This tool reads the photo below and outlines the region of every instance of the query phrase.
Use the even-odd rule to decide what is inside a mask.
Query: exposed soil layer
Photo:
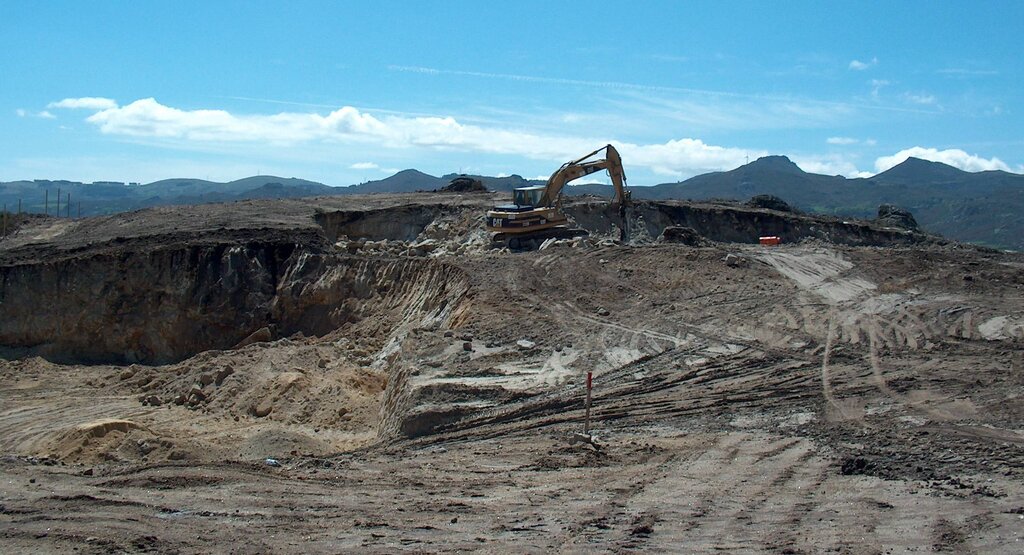
[[[835,244],[859,246],[895,246],[919,244],[941,240],[934,237],[894,227],[883,227],[870,222],[844,220],[734,204],[687,203],[674,201],[636,201],[631,211],[635,226],[634,233],[638,232],[648,237],[658,238],[666,227],[675,226],[690,227],[709,240],[734,243],[758,243],[759,237],[771,235],[782,237],[786,242],[796,242],[806,239],[817,239]],[[617,220],[609,211],[607,203],[595,202],[581,202],[568,207],[567,212],[581,227],[601,233],[608,233]]]
[[[497,196],[432,193],[258,202],[151,210],[102,219],[34,221],[0,244],[0,338],[6,359],[0,360],[0,542],[4,552],[153,552],[304,553],[432,551],[886,552],[891,551],[1019,552],[1024,495],[1024,258],[873,225],[726,204],[638,203],[628,216],[630,244],[618,243],[617,216],[589,199],[565,207],[589,237],[547,242],[537,251],[514,253],[494,248],[479,224],[483,211]],[[573,440],[583,427],[586,372],[594,373],[592,423],[597,445]],[[657,240],[669,226],[687,229],[687,244]],[[759,235],[781,235],[780,247],[757,246]]]
[[[390,312],[430,311],[460,301],[448,296],[460,279],[457,269],[429,260],[371,260],[321,252],[301,244],[251,242],[239,245],[179,246],[66,259],[47,264],[28,264],[4,270],[4,318],[0,325],[0,342],[21,355],[34,354],[64,362],[171,363],[203,351],[230,348],[264,327],[272,338],[295,334],[320,335]],[[409,284],[417,284],[419,295],[408,295]],[[403,300],[416,304],[404,307]]]

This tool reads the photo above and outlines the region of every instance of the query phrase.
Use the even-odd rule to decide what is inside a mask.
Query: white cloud
[[[979,76],[992,76],[999,75],[999,72],[995,70],[973,69],[961,68],[944,68],[936,71],[937,74],[953,77],[961,78]]]
[[[872,79],[870,82],[872,89],[871,96],[876,99],[879,97],[881,89],[891,84],[888,80],[876,79]]]
[[[50,112],[45,110],[38,112],[32,112],[22,109],[16,109],[15,112],[17,116],[22,118],[29,117],[33,117],[45,119],[56,119],[56,116]]]
[[[669,141],[662,144],[635,145],[626,143],[621,144],[617,147],[623,157],[629,160],[630,165],[646,166],[657,174],[677,177],[709,171],[733,169],[746,162],[747,157],[755,159],[768,154],[767,152],[709,145],[698,139],[684,138]]]
[[[287,145],[314,142],[326,144],[355,143],[394,149],[422,149],[514,155],[561,162],[613,141],[606,137],[566,136],[464,124],[451,117],[412,117],[400,115],[385,115],[378,117],[347,105],[324,115],[316,113],[283,112],[271,115],[236,115],[223,110],[183,110],[163,105],[151,97],[122,106],[104,108],[87,117],[86,121],[95,125],[105,134],[162,139],[184,145],[235,143],[267,143]],[[683,176],[707,171],[730,169],[742,164],[746,157],[756,158],[767,152],[708,145],[698,139],[680,138],[657,144],[635,144],[618,141],[616,145],[633,166],[645,166],[662,175]]]
[[[854,145],[875,146],[878,142],[874,139],[860,139],[848,137],[830,137],[826,139],[826,143],[832,145],[838,145],[843,146]]]
[[[380,167],[376,163],[370,162],[358,162],[360,163],[355,163],[348,167],[351,169],[360,170],[378,169]]]
[[[848,69],[856,71],[862,71],[867,69],[873,66],[878,64],[878,60],[876,56],[866,63],[856,59],[852,60],[849,64]]]
[[[961,149],[951,149],[941,150],[916,146],[908,149],[902,150],[891,156],[879,157],[875,163],[875,168],[879,173],[887,170],[901,163],[910,157],[914,157],[926,160],[943,163],[970,172],[993,170],[1011,171],[1008,165],[996,157],[988,159],[975,155],[969,154]]]
[[[842,155],[810,156],[792,156],[793,162],[797,164],[804,172],[826,175],[842,175],[848,177],[858,177],[863,176],[863,172],[859,171],[854,163]]]
[[[81,109],[102,110],[116,108],[117,104],[114,100],[106,98],[96,97],[82,97],[78,98],[66,98],[62,100],[48,104],[47,108]]]
[[[921,94],[906,93],[902,96],[908,101],[917,104],[928,105],[932,105],[936,104],[937,100],[935,96],[928,94],[923,93]]]

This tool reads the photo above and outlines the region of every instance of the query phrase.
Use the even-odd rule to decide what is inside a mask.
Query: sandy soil
[[[367,319],[321,337],[290,337],[223,351],[208,351],[167,366],[58,365],[37,357],[0,361],[0,546],[6,552],[298,553],[479,551],[488,552],[773,552],[782,553],[1021,552],[1024,516],[1024,258],[954,246],[918,248],[853,248],[813,242],[771,248],[721,243],[700,247],[661,244],[621,245],[596,240],[523,253],[480,249],[428,256],[431,263],[455,267],[469,283],[460,315],[445,326],[426,319]],[[583,427],[584,376],[594,372],[593,426],[598,447],[571,440]],[[395,251],[364,251],[354,256],[396,258]],[[23,243],[19,259],[30,259],[30,242]]]

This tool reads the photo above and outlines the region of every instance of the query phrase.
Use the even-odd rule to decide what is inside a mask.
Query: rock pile
[[[661,242],[683,244],[691,246],[699,246],[705,241],[698,232],[691,227],[677,226],[670,226],[665,228],[659,238]]]
[[[879,206],[877,220],[876,221],[885,226],[890,227],[895,227],[912,231],[917,231],[919,228],[918,224],[910,211],[891,204],[883,204]]]
[[[450,181],[448,185],[440,189],[439,192],[481,193],[485,193],[489,191],[483,184],[481,180],[464,175],[460,175]]]
[[[747,203],[747,205],[755,208],[761,208],[774,210],[782,212],[792,213],[796,211],[782,199],[779,197],[772,195],[765,194],[763,195],[757,195],[751,198]]]

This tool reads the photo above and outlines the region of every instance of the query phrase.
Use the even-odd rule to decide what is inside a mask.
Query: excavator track
[[[507,248],[513,251],[526,251],[537,250],[547,239],[571,239],[589,235],[588,231],[581,229],[573,229],[562,227],[556,227],[524,233],[496,233],[492,240],[492,248]]]

